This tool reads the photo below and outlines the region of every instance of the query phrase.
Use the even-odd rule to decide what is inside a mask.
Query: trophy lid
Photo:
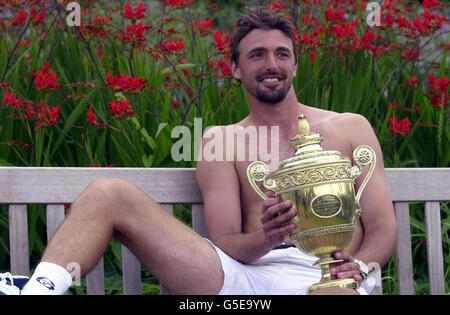
[[[280,162],[280,169],[295,166],[304,168],[303,167],[313,163],[319,162],[325,159],[328,160],[333,159],[331,160],[341,161],[342,159],[339,151],[324,151],[320,144],[323,139],[320,134],[312,133],[311,131],[305,115],[302,114],[297,117],[298,121],[298,134],[290,140],[290,146],[296,150],[294,157],[289,158]]]

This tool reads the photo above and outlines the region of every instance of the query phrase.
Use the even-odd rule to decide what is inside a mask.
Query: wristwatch
[[[363,279],[366,279],[369,273],[369,269],[367,265],[362,261],[357,259],[352,260],[359,265],[359,270],[361,275]]]

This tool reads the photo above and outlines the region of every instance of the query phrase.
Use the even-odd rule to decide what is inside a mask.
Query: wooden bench
[[[27,204],[46,204],[47,237],[50,238],[64,218],[64,204],[69,204],[81,193],[90,182],[99,177],[120,177],[135,184],[155,200],[164,206],[167,211],[173,213],[173,204],[192,204],[192,217],[193,227],[202,237],[207,235],[203,214],[202,197],[195,179],[195,169],[143,168],[46,168],[0,167],[0,204],[9,204],[10,248],[11,274],[28,275],[30,271],[28,245]],[[442,242],[441,236],[440,201],[450,201],[450,168],[412,168],[408,169],[386,169],[387,177],[394,203],[399,229],[397,252],[398,285],[400,294],[414,294],[409,209],[408,201],[425,201],[425,210],[429,275],[431,294],[445,294]],[[123,290],[124,294],[141,294],[141,264],[124,245],[122,249]],[[87,294],[105,294],[103,258],[86,277]],[[376,293],[381,294],[381,287],[377,287]],[[163,287],[161,293],[168,293]],[[378,270],[378,280],[380,275]]]

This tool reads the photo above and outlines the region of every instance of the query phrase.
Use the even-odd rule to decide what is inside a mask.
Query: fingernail
[[[289,201],[285,201],[284,204],[286,206],[291,206],[291,201],[287,200]]]

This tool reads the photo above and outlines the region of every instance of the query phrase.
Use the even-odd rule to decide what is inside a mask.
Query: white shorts
[[[207,240],[215,249],[219,255],[224,273],[224,284],[219,294],[228,295],[295,295],[306,294],[308,287],[315,283],[319,282],[321,278],[321,269],[312,265],[317,260],[317,257],[307,255],[303,253],[295,247],[291,247],[280,249],[274,249],[259,259],[249,264],[243,264],[232,258],[225,253],[211,242]],[[363,295],[368,295],[373,291],[376,282],[374,277],[367,277],[361,284],[357,291]]]

